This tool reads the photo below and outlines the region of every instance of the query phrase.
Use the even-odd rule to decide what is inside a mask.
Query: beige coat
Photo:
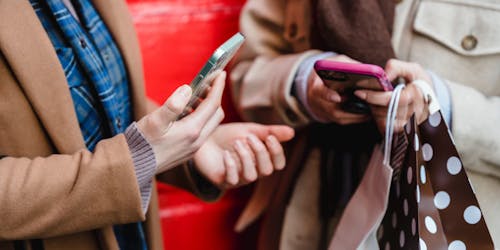
[[[496,244],[500,246],[500,200],[495,196],[500,188],[500,134],[498,127],[500,118],[500,0],[402,0],[397,6],[393,37],[393,45],[399,59],[417,62],[436,73],[444,79],[451,93],[452,109],[452,131],[455,142],[476,192],[486,220]],[[248,39],[231,75],[233,95],[238,108],[245,119],[266,123],[284,123],[297,127],[303,126],[311,122],[299,107],[298,100],[290,95],[293,78],[301,61],[308,56],[322,52],[309,48],[310,0],[249,0],[243,10],[241,18],[241,29]],[[272,185],[267,180],[266,188],[259,187],[239,222],[238,227],[242,228],[256,218],[269,206],[267,201],[273,200]],[[287,209],[289,214],[298,214],[291,212],[305,206],[304,202],[309,195],[305,195],[304,201],[294,202],[294,197]],[[268,191],[260,194],[259,189]]]
[[[119,249],[111,225],[146,220],[146,236],[150,249],[163,249],[159,223],[157,194],[154,190],[147,217],[142,213],[140,196],[131,156],[124,135],[119,135],[100,142],[93,153],[87,151],[77,120],[67,82],[53,46],[29,2],[16,0],[1,0],[0,5],[0,155],[8,156],[0,160],[0,249],[14,249],[12,240],[41,239],[46,250],[57,249]],[[129,74],[134,116],[137,120],[147,113],[141,56],[134,27],[125,2],[121,0],[92,1],[115,39],[124,59]],[[181,186],[189,186],[181,167],[174,172],[170,172],[164,177]]]

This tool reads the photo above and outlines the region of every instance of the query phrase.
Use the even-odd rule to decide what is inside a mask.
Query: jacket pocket
[[[468,56],[480,56],[500,53],[500,4],[489,3],[485,1],[473,0],[448,0],[428,1],[425,0],[421,2],[416,15],[413,26],[414,31],[429,38],[461,55]]]

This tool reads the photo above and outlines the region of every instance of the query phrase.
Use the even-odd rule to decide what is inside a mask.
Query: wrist
[[[190,180],[195,187],[198,192],[198,194],[203,200],[208,201],[214,201],[218,199],[222,194],[222,190],[210,181],[204,176],[200,173],[196,167],[194,160],[188,160],[186,169]]]

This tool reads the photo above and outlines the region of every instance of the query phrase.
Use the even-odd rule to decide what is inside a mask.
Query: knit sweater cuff
[[[135,122],[126,129],[125,134],[129,149],[131,153],[134,164],[135,172],[140,191],[141,197],[142,211],[146,214],[148,207],[151,195],[152,189],[152,180],[156,172],[156,161],[155,156],[153,150],[151,146],[147,141],[142,134],[138,129]]]

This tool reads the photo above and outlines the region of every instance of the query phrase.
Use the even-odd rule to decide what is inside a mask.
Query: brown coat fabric
[[[13,240],[41,239],[45,249],[118,249],[111,225],[146,220],[145,228],[150,249],[163,249],[159,223],[157,193],[153,192],[148,214],[144,216],[141,209],[141,201],[132,161],[125,138],[121,134],[100,142],[93,153],[86,150],[72,102],[66,79],[52,44],[28,1],[2,0],[0,4],[0,155],[8,156],[0,159],[0,249],[13,249]],[[141,56],[135,30],[125,2],[121,0],[102,0],[93,2],[111,32],[123,56],[129,75],[134,117],[138,119],[147,113]],[[171,172],[171,178],[182,172],[181,168],[175,172]],[[189,186],[180,179],[175,179],[181,185]],[[20,242],[30,248],[30,241]]]

